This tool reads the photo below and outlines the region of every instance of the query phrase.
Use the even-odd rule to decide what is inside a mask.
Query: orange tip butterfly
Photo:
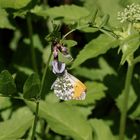
[[[86,96],[86,87],[82,82],[72,75],[70,74],[65,70],[65,72],[62,76],[58,76],[54,83],[53,84],[51,88],[51,89],[55,89],[54,90],[55,95],[61,99],[62,100],[84,100]]]

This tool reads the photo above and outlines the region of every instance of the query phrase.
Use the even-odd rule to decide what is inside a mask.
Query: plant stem
[[[31,56],[32,64],[34,71],[38,73],[36,61],[35,51],[33,41],[33,31],[32,26],[31,17],[29,14],[27,17],[27,23],[29,35],[30,42],[31,52]]]
[[[113,33],[113,32],[110,33],[110,32],[107,31],[103,29],[99,28],[99,30],[110,37],[114,39],[117,39],[117,37],[116,34]],[[112,33],[112,34],[111,34]]]
[[[38,115],[39,107],[39,101],[36,101],[36,108],[34,122],[33,127],[31,140],[34,140],[36,128],[38,119]]]
[[[50,61],[51,60],[52,52],[51,53],[48,60],[46,64],[45,70],[44,70],[42,79],[41,84],[41,86],[39,94],[39,98],[41,97],[43,90],[43,89],[45,85],[46,74],[47,72]],[[32,135],[31,140],[34,140],[37,123],[38,119],[39,103],[39,99],[38,98],[36,101],[36,108],[34,121]]]
[[[87,25],[83,25],[78,27],[71,30],[63,36],[62,40],[63,40],[71,33],[78,29],[82,29],[90,26],[88,25],[90,24],[85,24]]]
[[[126,121],[127,113],[128,105],[129,95],[131,83],[132,76],[133,74],[134,64],[131,63],[131,65],[129,62],[128,67],[126,77],[125,83],[124,96],[123,106],[121,114],[120,125],[119,140],[124,140],[125,136]]]
[[[41,87],[40,91],[39,96],[41,96],[43,92],[43,88],[45,87],[45,81],[47,74],[48,67],[52,56],[52,51],[50,54],[47,62],[44,70],[42,79],[41,83]]]

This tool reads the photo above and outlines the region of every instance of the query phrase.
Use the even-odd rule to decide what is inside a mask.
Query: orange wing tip
[[[79,97],[75,97],[72,99],[79,100],[85,100],[86,96],[86,92],[82,92],[80,96]]]

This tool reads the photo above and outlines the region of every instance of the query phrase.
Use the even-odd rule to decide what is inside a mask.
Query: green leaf
[[[88,10],[87,10],[84,8],[79,6],[73,5],[64,5],[62,6],[56,7],[48,9],[47,11],[50,16],[54,16],[55,18],[58,17],[63,17],[68,20],[77,20],[84,17],[88,16],[89,14]]]
[[[43,7],[39,7],[39,6],[36,7],[32,10],[30,11],[33,13],[44,17],[45,16],[47,15],[54,18],[64,18],[64,20],[77,20],[84,17],[88,16],[89,14],[88,10],[87,10],[84,8],[79,6],[73,5],[62,5],[58,7],[48,8],[47,10],[47,7],[44,11]]]
[[[28,8],[26,11],[23,7],[23,10],[18,10],[13,13],[13,16],[14,18],[19,17],[23,19],[25,19],[28,12],[29,12]]]
[[[22,66],[18,65],[14,65],[14,66],[17,70],[26,74],[27,75],[31,75],[33,72],[33,70],[27,67]]]
[[[130,36],[123,41],[123,46],[121,46],[122,48],[123,53],[121,61],[121,64],[122,66],[127,59],[129,62],[129,57],[137,50],[140,44],[140,35],[138,34],[134,34]]]
[[[133,111],[129,116],[130,118],[135,120],[136,119],[140,119],[140,105],[139,103],[134,111],[133,109]]]
[[[90,69],[83,67],[79,67],[75,69],[74,70],[74,74],[80,76],[87,78],[91,80],[101,80],[101,81],[103,80],[105,76],[110,75],[116,75],[116,73],[114,69],[110,66],[109,65],[105,60],[106,59],[100,58],[99,59],[99,63],[100,69]]]
[[[17,51],[16,50],[18,46],[17,45],[19,41],[21,38],[21,32],[19,30],[15,30],[13,37],[10,43],[10,47],[13,51]]]
[[[25,107],[18,109],[12,116],[12,118],[3,122],[0,122],[0,140],[14,140],[18,139],[25,134],[26,131],[31,127],[33,120],[33,115],[30,110],[26,107]]]
[[[93,33],[99,31],[98,28],[88,27],[84,27],[86,28],[78,29],[81,31],[87,33]]]
[[[92,119],[91,118],[90,123],[92,126],[94,134],[94,138],[92,139],[97,140],[116,140],[116,139],[113,135],[109,127],[103,120],[99,119]]]
[[[39,76],[35,73],[34,73],[30,75],[26,81],[23,87],[23,97],[27,99],[36,99],[38,97],[40,89],[40,81]]]
[[[5,70],[1,72],[0,75],[0,93],[3,94],[4,94],[4,96],[12,95],[16,93],[16,86],[14,82],[14,80],[11,74],[6,70]]]
[[[11,1],[7,0],[0,0],[0,7],[4,8],[8,8],[19,9],[24,7],[32,1],[30,0],[9,0]]]
[[[0,110],[3,109],[7,108],[11,106],[11,102],[9,98],[4,97],[0,97]]]
[[[64,40],[63,43],[69,48],[77,45],[77,42],[73,40]]]
[[[91,11],[94,9],[98,9],[98,17],[96,18],[99,18],[99,16],[109,15],[110,19],[109,17],[109,22],[111,26],[116,26],[116,27],[120,26],[120,23],[118,19],[117,20],[117,15],[119,11],[122,11],[123,7],[121,7],[120,3],[123,1],[117,0],[105,0],[107,1],[99,0],[85,0],[84,2],[84,6]],[[123,0],[125,1],[127,0]]]
[[[111,38],[106,35],[101,35],[96,39],[91,40],[88,44],[85,44],[87,45],[83,48],[85,49],[82,49],[73,63],[72,67],[70,68],[74,68],[76,67],[87,60],[91,58],[93,58],[105,53],[110,49],[113,47],[118,45],[119,41],[117,40],[115,40]]]
[[[48,16],[47,11],[48,7],[36,5],[32,10],[31,8],[31,13],[35,14],[39,16],[46,17]]]
[[[100,25],[99,24],[99,28],[100,28],[104,27],[108,22],[109,20],[109,15],[104,15],[102,19],[102,21]]]
[[[54,103],[58,103],[59,102],[59,98],[52,92],[51,92],[47,94],[45,98],[46,103],[47,102]]]
[[[127,110],[129,110],[135,102],[136,102],[137,98],[136,94],[132,86],[131,85],[130,90],[129,97]],[[123,108],[123,103],[125,99],[124,98],[124,94],[125,94],[123,90],[122,93],[118,96],[116,100],[115,99],[117,107],[119,108],[122,113],[123,109],[122,111]]]
[[[77,106],[79,105],[73,107],[76,108],[85,118],[86,120],[91,113],[92,115],[92,111],[95,107],[95,105],[90,106],[86,106],[82,107],[84,106]]]
[[[75,74],[73,75],[77,75],[83,77],[84,77],[91,80],[101,80],[102,81],[105,75],[104,71],[100,69],[89,69],[85,67],[79,67],[75,68],[73,73]]]
[[[48,123],[48,124],[53,131],[62,135],[70,136],[77,140],[92,140],[92,133],[91,128],[89,124],[84,118],[81,113],[76,110],[73,106],[68,105],[64,103],[46,103],[42,101],[40,103],[39,116],[45,119]],[[30,101],[26,102],[29,106],[30,107],[35,111],[35,104],[32,102],[28,102]]]
[[[93,0],[95,1],[95,3],[97,6],[100,12],[104,15],[109,15],[110,17],[109,23],[113,26],[117,26],[116,27],[120,26],[119,19],[118,21],[117,16],[118,12],[122,10],[122,8],[119,4],[120,1],[118,0],[112,0],[114,1],[110,0],[105,0],[107,1],[99,0],[95,0],[97,1]]]
[[[99,57],[99,65],[102,70],[103,70],[106,75],[108,74],[113,75],[111,74],[116,75],[117,75],[116,71],[107,63],[105,59],[101,57],[100,59]]]
[[[85,101],[82,101],[86,104],[95,104],[97,100],[100,100],[105,97],[105,90],[107,90],[107,88],[104,84],[96,82],[87,82],[85,83],[87,87],[87,96]]]
[[[12,110],[12,108],[10,108],[3,110],[1,113],[1,117],[3,120],[4,121],[8,120],[11,116]]]
[[[89,117],[87,116],[91,114],[93,109],[95,106],[95,105],[86,106],[82,106],[74,105],[74,109],[75,107],[80,113],[81,111],[81,113],[85,118]],[[45,99],[46,102],[53,103],[58,103],[60,101],[58,97],[52,92],[48,94],[47,95]]]
[[[10,23],[8,18],[8,14],[5,10],[0,8],[0,28],[3,28],[1,29],[5,28],[10,29],[14,29],[14,28],[11,23]],[[0,2],[1,2],[1,1],[0,0]]]
[[[136,3],[136,4],[140,3],[140,1],[138,0],[126,0],[128,4],[132,3]]]

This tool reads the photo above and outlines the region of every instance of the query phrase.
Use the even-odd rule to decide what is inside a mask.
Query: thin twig
[[[31,52],[31,58],[34,71],[38,73],[37,67],[36,58],[34,46],[33,41],[33,31],[32,26],[31,17],[29,14],[27,17],[27,23],[29,35],[30,42]]]

